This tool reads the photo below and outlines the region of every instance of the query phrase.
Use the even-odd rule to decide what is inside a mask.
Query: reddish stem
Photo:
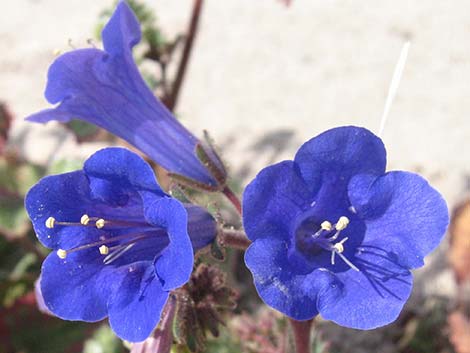
[[[302,321],[298,321],[291,319],[289,319],[292,329],[293,329],[295,345],[296,349],[296,353],[310,353],[310,339],[311,327],[313,320]]]
[[[193,8],[185,43],[183,51],[182,56],[177,72],[176,77],[171,88],[170,94],[164,99],[164,103],[170,111],[173,111],[176,105],[180,90],[184,77],[189,60],[195,36],[196,36],[201,11],[203,3],[203,0],[194,0]]]
[[[225,247],[228,247],[240,250],[245,250],[250,246],[251,242],[247,237],[243,231],[234,230],[230,229],[222,229],[219,235],[220,237],[220,244]]]
[[[239,214],[242,215],[242,208],[241,203],[237,195],[227,186],[226,185],[222,191],[222,192],[233,205],[236,209]]]

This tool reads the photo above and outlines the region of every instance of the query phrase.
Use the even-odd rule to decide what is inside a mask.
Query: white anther
[[[335,226],[336,229],[340,231],[345,229],[348,225],[349,223],[349,219],[347,217],[343,216],[341,216],[337,222]]]
[[[325,221],[321,223],[321,229],[324,230],[328,231],[332,230],[333,226],[332,225],[329,221]]]
[[[59,56],[61,54],[61,50],[57,48],[55,49],[54,49],[52,53],[54,57],[55,56]]]
[[[342,243],[338,242],[339,243],[334,244],[333,248],[335,248],[333,249],[337,251],[335,252],[342,253],[344,251],[344,247]]]
[[[109,248],[105,245],[103,245],[99,247],[99,251],[101,255],[107,255],[109,252]]]
[[[360,270],[350,261],[342,254],[344,251],[344,245],[343,245],[348,239],[348,237],[343,238],[340,242],[334,244],[331,253],[331,264],[335,266],[335,254],[338,254],[345,263],[351,268],[356,271],[360,272]]]
[[[80,222],[83,225],[88,225],[88,224],[90,220],[89,216],[86,214],[85,214],[81,217]]]
[[[57,253],[57,256],[61,259],[65,259],[67,256],[67,251],[62,249],[58,249],[56,253]]]
[[[344,248],[343,244],[348,240],[348,237],[346,237],[339,242],[334,244],[333,247],[339,255],[340,254],[343,252],[344,252]]]
[[[55,223],[55,219],[54,217],[50,217],[46,220],[45,225],[46,227],[50,229],[54,228]]]
[[[105,220],[103,219],[98,219],[95,224],[96,226],[96,228],[100,229],[104,227],[105,225]]]

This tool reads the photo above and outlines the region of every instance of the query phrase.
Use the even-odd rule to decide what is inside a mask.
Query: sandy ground
[[[206,127],[221,146],[234,174],[248,181],[262,166],[292,157],[302,142],[331,127],[342,125],[359,125],[377,131],[392,73],[404,41],[411,40],[411,48],[397,97],[392,107],[383,137],[388,150],[389,168],[419,171],[441,192],[452,206],[469,193],[470,159],[470,44],[470,4],[465,0],[445,1],[295,0],[289,9],[274,0],[208,0],[205,4],[200,31],[177,110],[184,123],[198,135]],[[18,118],[14,128],[14,139],[23,145],[26,154],[31,160],[45,162],[52,151],[58,149],[58,157],[89,154],[98,147],[94,144],[77,149],[72,138],[53,122],[46,127],[22,122],[21,118],[47,105],[42,95],[47,71],[55,49],[68,50],[68,38],[78,47],[87,45],[85,40],[91,37],[99,13],[111,0],[3,0],[0,21],[0,99],[7,101]],[[185,30],[191,4],[191,0],[160,0],[147,2],[156,9],[165,32],[170,36]],[[426,293],[451,295],[454,290],[450,274],[444,267],[443,248],[433,256],[433,265],[418,272],[418,280]]]

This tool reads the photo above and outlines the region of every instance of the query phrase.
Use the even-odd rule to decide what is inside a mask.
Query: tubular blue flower
[[[449,221],[447,206],[441,195],[421,177],[412,173],[400,171],[385,172],[386,154],[382,141],[366,129],[355,127],[340,127],[325,132],[305,143],[298,151],[293,161],[284,161],[263,169],[245,190],[243,204],[244,227],[252,243],[246,252],[245,261],[253,276],[258,293],[267,304],[296,320],[308,320],[319,314],[325,319],[333,321],[342,326],[359,329],[371,329],[388,324],[397,318],[412,289],[412,274],[409,270],[423,266],[423,260],[441,241]]]
[[[58,57],[49,68],[47,85],[45,93],[46,99],[52,104],[58,104],[54,108],[41,111],[28,117],[27,120],[42,123],[54,120],[66,122],[72,119],[80,119],[101,127],[122,138],[142,151],[155,161],[171,172],[193,180],[202,185],[214,188],[218,186],[218,182],[207,168],[201,163],[196,154],[196,149],[202,145],[200,141],[178,122],[163,104],[152,93],[140,75],[132,56],[132,48],[141,40],[141,30],[136,17],[126,3],[122,1],[118,5],[112,17],[103,30],[102,35],[104,50],[92,48],[74,50]],[[218,158],[212,158],[213,164],[221,174],[226,174]],[[206,153],[210,155],[214,152],[209,149]]]
[[[187,282],[192,271],[194,251],[210,243],[215,237],[216,227],[214,219],[202,208],[191,205],[185,205],[164,193],[158,184],[150,166],[137,155],[123,148],[108,148],[95,153],[85,162],[83,170],[43,178],[27,193],[25,205],[38,238],[43,245],[54,250],[42,264],[40,287],[46,308],[61,319],[94,322],[109,316],[110,327],[122,338],[134,342],[145,340],[156,326],[170,290],[180,287]]]

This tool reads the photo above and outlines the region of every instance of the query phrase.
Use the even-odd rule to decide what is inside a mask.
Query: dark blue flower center
[[[348,237],[341,236],[341,231],[345,229],[349,223],[349,219],[342,215],[335,224],[332,224],[328,221],[319,222],[315,217],[309,217],[303,220],[297,228],[295,234],[295,245],[298,250],[308,258],[316,257],[322,255],[326,251],[331,252],[331,265],[335,265],[335,258],[337,254],[350,268],[359,271],[359,269],[343,255],[345,247],[345,243],[348,239]]]

